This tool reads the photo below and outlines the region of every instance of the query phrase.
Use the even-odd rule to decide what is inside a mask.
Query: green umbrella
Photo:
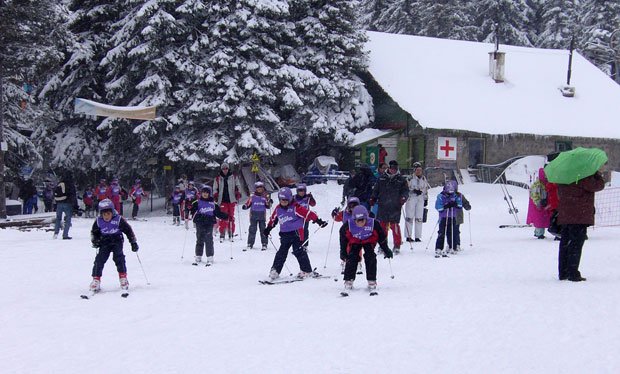
[[[568,184],[575,183],[579,180],[594,174],[607,162],[608,158],[606,154],[603,150],[596,148],[584,148],[580,147],[569,151],[562,152],[544,168],[545,174],[549,182],[561,184]]]

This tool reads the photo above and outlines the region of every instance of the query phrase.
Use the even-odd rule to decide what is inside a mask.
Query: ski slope
[[[438,214],[431,209],[422,240],[410,249],[407,243],[391,262],[378,256],[378,297],[367,296],[364,276],[359,275],[350,298],[339,298],[341,286],[336,224],[330,241],[332,224],[311,236],[309,257],[319,272],[339,279],[313,279],[282,285],[260,285],[257,280],[266,278],[276,250],[242,252],[245,241],[215,243],[215,265],[192,267],[195,232],[171,225],[172,218],[156,212],[145,221],[131,221],[141,247],[139,254],[150,284],[146,281],[135,254],[125,247],[130,285],[130,297],[121,299],[115,266],[110,258],[102,276],[103,292],[86,301],[78,297],[87,291],[95,250],[90,247],[89,231],[93,219],[74,219],[71,241],[51,240],[52,233],[39,230],[24,232],[12,229],[0,230],[0,296],[0,325],[0,373],[346,373],[524,373],[612,373],[620,371],[620,330],[616,321],[620,312],[620,259],[617,248],[618,228],[592,228],[584,247],[581,270],[588,281],[579,283],[557,281],[557,241],[534,239],[533,228],[498,229],[499,224],[514,224],[499,186],[475,183],[459,186],[474,207],[461,228],[463,253],[447,258],[433,258],[434,242],[427,246]],[[316,196],[319,216],[325,219],[341,199],[341,186],[331,183],[307,188]],[[527,207],[527,190],[508,186],[523,223]],[[247,212],[241,211],[241,238],[247,239]],[[294,257],[290,254],[286,264],[292,273],[300,271]],[[432,207],[439,188],[430,192]],[[310,225],[311,234],[318,226]]]

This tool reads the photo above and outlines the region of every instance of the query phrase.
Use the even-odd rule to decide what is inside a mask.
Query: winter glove
[[[244,204],[241,206],[242,210],[247,210],[248,208],[248,206]]]
[[[401,197],[400,200],[400,204],[401,206],[405,204],[407,200],[407,198],[405,197]]]
[[[133,252],[137,252],[139,249],[138,243],[136,242],[132,242],[130,243],[131,245],[131,249]]]
[[[342,206],[344,206],[346,201],[345,197],[343,197],[340,204]]]
[[[264,236],[268,237],[269,236],[272,229],[272,227],[271,226],[267,226],[263,231]]]
[[[337,207],[333,209],[331,213],[332,218],[334,218],[338,215],[339,211],[340,211],[338,207]]]
[[[91,242],[93,248],[99,248],[101,244],[99,239],[93,239]]]
[[[457,206],[456,202],[452,201],[449,202],[444,204],[444,208],[453,208],[457,207]]]
[[[383,248],[382,249],[384,254],[384,258],[393,258],[393,254],[392,250],[388,247],[387,246]]]
[[[322,228],[326,227],[328,224],[327,222],[322,220],[323,219],[318,218],[315,222],[317,224]]]
[[[413,192],[414,194],[419,196],[420,195],[422,194],[422,191],[418,189],[414,189]]]

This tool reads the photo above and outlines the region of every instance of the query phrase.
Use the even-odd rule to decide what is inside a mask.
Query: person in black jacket
[[[213,264],[214,249],[213,240],[213,227],[216,222],[216,217],[223,220],[228,219],[228,215],[220,210],[219,206],[212,197],[212,190],[210,186],[203,186],[200,194],[200,198],[193,201],[191,208],[191,215],[196,226],[196,234],[195,261],[192,265],[198,265],[202,258],[203,250],[206,255],[206,267]]]
[[[387,234],[390,228],[393,232],[394,254],[399,253],[402,240],[400,225],[400,220],[402,208],[409,196],[409,189],[406,179],[400,174],[397,161],[393,160],[389,162],[389,168],[381,175],[372,192],[370,201],[370,205],[378,204],[377,218],[381,223],[382,227]]]
[[[371,168],[366,164],[362,164],[358,173],[353,176],[349,182],[347,187],[348,189],[349,197],[353,196],[359,198],[360,204],[368,208],[370,207],[369,201],[376,179],[372,172]]]
[[[75,186],[72,175],[70,173],[66,173],[65,175],[54,189],[54,197],[56,204],[56,218],[53,238],[56,239],[61,227],[63,213],[64,213],[65,219],[62,239],[72,239],[69,235],[69,230],[71,226],[71,219],[74,207],[77,211],[77,198]]]

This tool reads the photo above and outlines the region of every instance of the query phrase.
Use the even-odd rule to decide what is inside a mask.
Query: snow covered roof
[[[355,147],[372,140],[380,137],[384,136],[394,131],[390,130],[383,130],[371,128],[367,128],[359,133],[355,134],[352,142],[350,145],[351,147]]]
[[[555,135],[606,138],[620,138],[620,86],[575,51],[573,58],[571,85],[577,90],[574,98],[565,98],[558,89],[566,83],[568,60],[568,51],[530,48],[500,45],[500,51],[506,52],[505,83],[495,83],[488,74],[489,66],[488,52],[495,50],[492,44],[373,32],[368,32],[369,40],[367,47],[370,53],[369,71],[382,88],[405,110],[425,128],[466,130],[491,134],[527,133],[539,135]]]

